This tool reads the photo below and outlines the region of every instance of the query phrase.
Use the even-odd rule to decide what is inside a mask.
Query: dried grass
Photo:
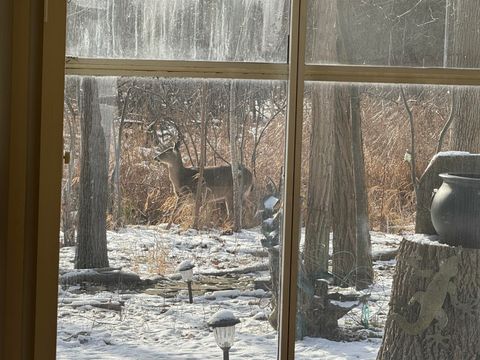
[[[160,243],[156,243],[154,247],[147,250],[145,254],[133,256],[131,263],[132,265],[132,270],[137,273],[140,272],[140,267],[144,268],[143,270],[147,272],[152,274],[163,275],[170,273],[173,271],[171,260],[169,260],[169,250],[166,244]]]
[[[400,232],[413,227],[415,213],[415,198],[411,176],[410,164],[404,161],[405,150],[410,149],[410,130],[406,110],[399,97],[399,88],[383,87],[366,94],[362,98],[362,110],[365,163],[368,191],[370,223],[373,229],[388,232]],[[408,88],[407,97],[414,117],[417,176],[421,176],[435,152],[439,134],[448,115],[449,107],[449,95],[445,90],[432,87],[424,88]],[[448,149],[449,143],[447,138],[444,148]]]
[[[415,216],[415,200],[411,181],[409,164],[404,161],[405,151],[410,148],[410,135],[406,111],[400,98],[398,87],[377,87],[371,86],[362,94],[361,105],[365,161],[368,192],[370,222],[373,229],[390,232],[398,232],[410,228]],[[175,199],[166,168],[154,160],[153,150],[146,137],[145,128],[125,128],[122,150],[121,188],[122,192],[122,224],[156,224],[170,221]],[[279,186],[284,156],[285,118],[279,114],[270,124],[258,148],[255,168],[250,158],[254,147],[252,136],[245,136],[243,162],[255,174],[254,187],[250,199],[254,206],[244,206],[244,227],[258,226],[260,220],[256,215],[265,196],[271,194],[271,183]],[[427,87],[418,88],[408,87],[406,91],[413,114],[416,130],[417,174],[421,175],[435,152],[440,131],[448,117],[450,96],[443,88]],[[207,147],[207,166],[223,165],[221,158],[230,159],[227,126],[213,127],[209,129],[208,137],[216,147],[216,153]],[[232,225],[226,219],[225,206],[221,203],[203,205],[200,214],[200,228],[228,228]],[[305,215],[308,178],[308,165],[311,113],[306,101],[304,116],[302,159],[302,211]],[[183,202],[173,221],[185,228],[192,226],[194,205],[193,198]],[[192,125],[190,137],[198,140],[198,128]],[[79,173],[77,160],[75,174],[74,192],[78,191],[77,183]],[[182,147],[187,166],[191,166],[195,159],[189,160],[186,149]],[[195,154],[194,146],[187,136],[189,154]],[[109,214],[108,224],[113,228],[115,219]],[[448,149],[450,139],[446,136],[444,149]],[[109,171],[113,171],[113,154]]]

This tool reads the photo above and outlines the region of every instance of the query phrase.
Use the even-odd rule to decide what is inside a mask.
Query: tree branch
[[[411,168],[411,178],[417,200],[418,197],[418,186],[416,174],[416,167],[415,144],[415,138],[414,121],[414,117],[412,112],[408,104],[403,87],[400,87],[400,90],[403,102],[408,115],[409,122],[410,126],[411,144],[411,160],[410,164]]]
[[[454,117],[455,97],[453,93],[452,91],[452,93],[451,108],[448,120],[446,122],[440,133],[438,143],[436,150],[436,154],[440,152],[442,148],[445,136],[453,121]]]

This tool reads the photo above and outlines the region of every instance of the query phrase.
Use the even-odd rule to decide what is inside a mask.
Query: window
[[[120,187],[108,170],[105,174],[124,195],[121,212],[112,207],[111,227],[124,223],[149,225],[166,212],[152,205],[168,187],[167,173],[153,162],[155,146],[174,151],[167,143],[177,140],[190,165],[242,164],[255,159],[256,169],[272,179],[277,191],[267,198],[268,179],[257,190],[266,214],[271,196],[282,203],[280,287],[277,294],[279,358],[326,356],[342,346],[353,354],[376,358],[382,340],[374,340],[366,346],[334,345],[309,337],[321,335],[342,340],[349,335],[336,332],[336,323],[358,329],[351,334],[355,339],[377,334],[387,316],[393,262],[371,262],[371,257],[388,246],[397,247],[401,239],[388,233],[413,232],[412,223],[418,225],[419,177],[439,148],[477,152],[475,113],[479,77],[476,49],[476,6],[471,1],[407,1],[400,4],[327,0],[282,2],[218,2],[78,1],[69,2],[68,13],[66,101],[65,118],[72,126],[64,144],[72,147],[69,155],[78,161],[78,138],[85,105],[95,104],[90,111],[106,122],[102,129],[112,130],[111,148],[129,152],[125,163],[102,159],[116,169],[136,170],[123,178],[132,187]],[[92,342],[99,357],[111,349],[125,354],[129,337],[136,340],[135,321],[153,308],[155,317],[142,320],[143,343],[130,350],[154,357],[162,347],[165,356],[213,353],[215,345],[204,314],[213,315],[213,308],[231,310],[241,321],[232,351],[246,357],[252,354],[275,358],[277,333],[262,319],[262,292],[248,288],[263,279],[235,276],[235,286],[221,282],[216,274],[230,270],[218,264],[252,266],[248,259],[266,251],[258,246],[260,238],[246,230],[236,235],[197,232],[143,227],[108,233],[109,265],[143,275],[152,274],[152,263],[171,266],[194,257],[193,306],[179,277],[152,280],[148,290],[140,294],[67,287],[78,272],[61,273],[65,286],[59,294],[59,357],[73,355],[72,344],[79,347]],[[195,211],[206,214],[207,223],[225,216],[229,204]],[[72,270],[73,250],[62,248],[60,269]],[[348,294],[342,287],[357,287],[351,305],[342,301]],[[157,186],[151,171],[162,172],[164,183]],[[226,145],[225,139],[240,139],[243,147]],[[333,227],[332,259],[329,266],[330,231]],[[97,310],[109,306],[118,307],[119,312]],[[109,322],[125,327],[108,331]],[[129,249],[128,260],[117,245]],[[322,316],[331,328],[319,326]],[[330,318],[318,308],[330,308]],[[402,338],[404,350],[410,341]],[[91,87],[82,88],[86,78]],[[138,183],[151,190],[147,194]],[[75,315],[78,322],[67,321]]]
[[[116,347],[115,353],[125,356],[172,358],[180,356],[206,358],[219,351],[208,323],[217,311],[230,311],[241,321],[236,326],[236,341],[231,351],[238,357],[276,358],[278,342],[276,327],[279,302],[280,253],[275,248],[280,229],[287,101],[288,2],[282,1],[188,1],[163,2],[154,1],[74,2],[69,3],[67,19],[67,75],[65,89],[65,149],[70,155],[70,162],[64,169],[61,250],[57,358],[68,358],[78,354],[78,345],[95,343],[99,337]],[[101,292],[73,286],[90,275],[81,268],[108,267],[117,269],[99,276],[140,276],[143,290],[125,283],[126,279]],[[240,169],[240,205],[235,208],[232,168]],[[177,266],[194,265],[192,282],[181,280]],[[269,279],[269,251],[276,253],[275,285]],[[91,253],[93,237],[103,245],[102,258]],[[95,350],[100,358],[107,357],[112,348],[99,346]],[[118,312],[102,309],[94,305],[114,303]],[[95,226],[98,211],[110,214]],[[195,185],[197,177],[203,177],[204,188]],[[90,327],[91,320],[99,325]],[[268,239],[272,244],[262,245]]]

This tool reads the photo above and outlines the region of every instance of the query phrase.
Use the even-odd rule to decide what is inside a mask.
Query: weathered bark
[[[110,302],[112,301],[104,302],[99,302],[96,300],[94,300],[90,302],[83,302],[79,303],[69,304],[68,305],[75,309],[80,307],[87,306],[95,307],[100,309],[109,310],[120,312],[121,312],[124,306],[125,302],[126,301],[122,301],[116,302],[118,301]],[[64,305],[62,304],[62,306],[66,306]]]
[[[337,139],[336,128],[338,88],[330,83],[312,87],[312,124],[310,144],[309,172],[306,229],[303,267],[299,268],[296,335],[298,339],[307,336],[319,336],[327,338],[335,338],[338,326],[338,319],[350,309],[339,309],[330,303],[328,297],[328,283],[321,279],[328,270],[328,257],[329,237],[332,220],[332,202],[336,161],[335,146]],[[336,23],[337,3],[334,1],[316,2],[310,11],[321,16],[312,16],[313,22],[322,19],[330,23],[320,26],[331,31],[314,31],[312,41],[313,47],[312,51],[313,59],[330,59],[336,62]],[[311,24],[312,28],[319,28],[318,24]],[[350,122],[350,116],[344,120]],[[347,146],[352,146],[350,141]]]
[[[365,288],[373,283],[373,270],[371,248],[371,241],[369,229],[368,208],[368,199],[365,175],[363,144],[361,123],[360,100],[358,89],[355,85],[351,87],[350,109],[352,121],[352,145],[354,172],[355,190],[356,226],[356,288],[360,290]]]
[[[272,195],[265,197],[266,201],[274,199],[277,199],[276,203],[266,206],[264,201],[264,209],[262,213],[262,233],[265,237],[261,242],[268,252],[270,276],[269,287],[272,293],[271,304],[272,311],[268,318],[269,322],[274,329],[277,329],[278,325],[278,308],[280,293],[281,249],[279,245],[282,243],[283,213],[281,209],[282,202],[279,200],[283,187],[281,178],[278,185],[278,188],[272,188]]]
[[[454,94],[456,106],[454,110],[454,118],[452,126],[452,150],[467,151],[474,153],[480,153],[480,90],[476,88],[459,87],[455,90]]]
[[[356,265],[356,224],[355,201],[355,183],[353,170],[354,170],[352,146],[352,127],[350,109],[350,92],[348,87],[337,87],[335,97],[336,112],[335,121],[335,152],[334,175],[333,216],[332,226],[333,228],[333,254],[332,271],[335,277],[335,283],[342,286],[349,286],[355,284]]]
[[[480,272],[477,265],[480,261],[480,250],[464,249],[442,245],[435,241],[429,241],[425,238],[420,241],[403,240],[400,246],[397,265],[394,277],[390,306],[383,342],[376,360],[416,359],[429,360],[450,360],[477,359],[480,352],[480,343],[478,339],[480,332],[480,318],[478,314],[478,297],[480,293]],[[435,343],[433,336],[445,336],[443,344]],[[447,315],[443,319],[447,323],[442,323],[441,313]],[[456,290],[456,296],[452,295]]]
[[[102,285],[111,288],[113,287],[117,289],[126,288],[133,288],[143,283],[138,275],[133,273],[114,270],[93,269],[86,272],[72,272],[64,274],[60,278],[60,285],[73,285],[86,284]]]
[[[75,209],[73,191],[73,177],[76,161],[76,144],[77,128],[76,113],[69,98],[65,97],[65,102],[71,115],[66,122],[69,132],[69,152],[68,159],[65,158],[65,162],[67,166],[66,182],[63,187],[62,192],[62,219],[63,241],[63,246],[75,246],[75,229],[76,231],[75,217],[73,211]]]
[[[452,89],[452,97],[449,116],[442,129],[439,135],[436,151],[436,153],[438,153],[442,151],[443,144],[446,136],[451,126],[454,119],[455,101],[455,97],[453,94],[455,91],[455,89]]]
[[[430,209],[433,191],[441,186],[442,180],[438,175],[441,173],[476,173],[480,172],[480,155],[469,154],[452,156],[447,153],[440,153],[431,162],[420,179],[418,189],[418,195],[416,209],[415,232],[426,234],[436,234],[431,220]]]
[[[305,270],[310,278],[317,278],[328,271],[328,255],[331,220],[331,212],[333,177],[333,147],[332,141],[334,133],[333,112],[333,96],[334,92],[333,85],[322,84],[313,86],[312,93],[312,123],[310,145],[308,190],[304,261]]]
[[[414,118],[413,113],[408,103],[403,87],[400,87],[400,92],[406,112],[407,112],[410,129],[410,160],[409,160],[411,172],[411,180],[415,195],[416,200],[418,196],[418,183],[416,173],[416,148]]]
[[[361,140],[361,128],[360,101],[358,95],[358,90],[354,87],[345,87],[337,86],[335,97],[336,108],[335,125],[335,152],[334,177],[333,226],[333,248],[334,254],[332,268],[336,283],[343,286],[356,284],[356,274],[358,269],[362,278],[360,287],[366,287],[368,282],[369,272],[373,273],[373,269],[368,265],[369,251],[368,217],[366,207],[366,197],[356,199],[356,192],[361,196],[366,192],[364,183],[363,148],[358,145]],[[353,13],[352,3],[340,0],[337,3],[337,26],[338,30],[337,51],[337,60],[341,63],[350,63],[355,60],[353,52],[354,46],[351,40],[353,28],[351,23],[355,17]],[[362,253],[363,268],[359,268],[357,261],[357,233],[362,236],[359,249]],[[353,126],[357,126],[357,145],[354,140]],[[357,206],[361,217],[357,218]],[[354,150],[358,152],[355,159]],[[359,179],[355,177],[358,170]]]
[[[328,259],[329,237],[331,225],[331,213],[333,178],[334,124],[335,111],[334,106],[334,85],[328,84],[314,84],[312,88],[312,117],[310,146],[306,225],[304,259],[304,267],[309,278],[315,278],[328,271]],[[335,44],[336,36],[334,31],[336,8],[334,2],[320,2],[309,10],[317,14],[327,13],[332,15],[327,18],[332,21],[327,28],[333,30],[328,32],[315,31],[311,41],[313,54],[321,58],[328,55],[334,61],[336,54]],[[313,22],[322,17],[312,17]],[[317,28],[319,24],[312,24],[312,28]]]
[[[77,240],[77,247],[75,257],[75,268],[91,268],[108,267],[106,232],[106,215],[108,196],[108,174],[107,151],[104,132],[102,127],[97,85],[94,78],[85,78],[82,83],[81,121],[82,147],[80,170],[79,209],[79,214]]]
[[[127,112],[130,95],[134,87],[129,87],[124,98],[120,121],[114,155],[115,159],[115,165],[113,173],[113,217],[116,228],[123,226],[122,205],[122,196],[120,184],[121,168],[122,144],[123,138],[123,134]]]
[[[261,263],[261,264],[249,266],[235,268],[233,269],[223,270],[205,271],[201,271],[197,273],[198,275],[209,276],[220,276],[238,274],[246,274],[254,272],[266,271],[269,270],[269,264]]]
[[[272,247],[268,249],[269,257],[269,267],[271,278],[271,284],[272,302],[271,306],[272,308],[272,312],[269,316],[268,320],[271,325],[274,329],[278,330],[278,306],[280,294],[280,277],[281,261],[279,249],[278,247]]]
[[[231,153],[231,164],[233,183],[232,195],[233,219],[234,220],[233,227],[233,231],[240,231],[242,227],[242,175],[238,144],[239,142],[239,125],[236,96],[238,87],[236,81],[231,81],[230,86],[229,120],[230,149]]]
[[[202,96],[201,123],[200,153],[200,157],[198,167],[199,168],[198,177],[197,187],[195,197],[194,219],[193,224],[193,228],[199,229],[200,216],[200,212],[202,201],[202,195],[204,191],[204,171],[206,159],[206,141],[207,135],[206,114],[207,92],[206,87],[206,83],[202,84],[201,98]]]
[[[318,279],[310,284],[312,292],[304,291],[299,292],[299,296],[304,297],[299,299],[299,311],[304,320],[302,324],[297,323],[297,337],[302,338],[303,336],[320,337],[334,340],[338,338],[338,319],[342,317],[349,312],[352,308],[338,306],[331,303],[328,296],[328,280]]]
[[[398,249],[396,247],[395,249],[383,250],[376,251],[372,253],[371,257],[372,261],[384,261],[393,260],[397,257],[398,253]]]
[[[454,31],[453,48],[449,62],[451,66],[461,68],[476,68],[480,67],[480,23],[478,20],[480,17],[480,8],[477,0],[454,0],[453,33]],[[454,91],[455,102],[454,115],[454,119],[452,128],[453,134],[453,139],[452,150],[468,151],[474,153],[480,153],[480,89],[472,87],[460,87]]]

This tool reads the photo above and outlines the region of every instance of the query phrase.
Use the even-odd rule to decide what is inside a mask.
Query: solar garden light
[[[183,280],[187,282],[189,297],[189,304],[193,303],[192,285],[194,264],[189,261],[190,260],[185,260],[178,265],[177,270],[181,275]]]
[[[223,351],[223,360],[229,360],[229,350],[233,345],[235,338],[235,325],[241,322],[234,315],[230,310],[221,310],[214,314],[210,320],[209,319],[208,325],[213,328],[214,334],[215,339],[217,344]]]

